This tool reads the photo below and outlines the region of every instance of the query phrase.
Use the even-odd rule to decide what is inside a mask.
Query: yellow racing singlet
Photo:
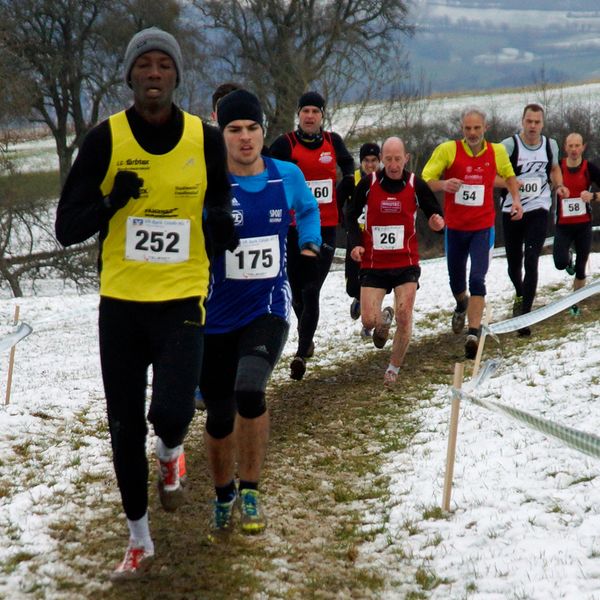
[[[109,168],[101,186],[102,195],[108,195],[112,189],[116,173],[120,170],[134,171],[144,180],[139,199],[132,199],[111,218],[102,249],[102,268],[100,276],[100,295],[108,297],[139,302],[156,302],[208,295],[209,265],[202,226],[202,216],[207,180],[202,122],[199,118],[184,112],[184,125],[181,139],[171,151],[163,155],[149,154],[135,140],[124,111],[111,116],[109,120],[112,138],[112,152]]]

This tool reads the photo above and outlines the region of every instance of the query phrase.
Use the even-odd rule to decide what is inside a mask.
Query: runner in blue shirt
[[[205,439],[209,466],[215,487],[214,529],[216,533],[230,529],[235,504],[239,494],[242,532],[251,534],[261,532],[267,524],[259,502],[258,483],[267,445],[269,430],[269,416],[265,400],[266,384],[288,338],[291,294],[286,272],[286,242],[291,208],[295,211],[304,276],[309,280],[318,278],[317,259],[321,244],[319,211],[318,206],[299,168],[294,164],[261,156],[264,135],[262,109],[257,98],[247,90],[237,90],[224,97],[217,105],[217,119],[224,136],[227,152],[227,164],[233,192],[232,211],[240,243],[236,249],[217,258],[213,264],[211,288],[207,302],[207,317],[201,388],[207,411]],[[235,481],[236,471],[239,477],[239,487]]]

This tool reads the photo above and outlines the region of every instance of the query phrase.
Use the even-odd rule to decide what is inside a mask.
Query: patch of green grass
[[[48,414],[41,411],[35,411],[31,413],[31,416],[39,418],[43,420],[53,420],[56,418],[51,415]]]
[[[444,512],[442,508],[438,506],[431,506],[423,509],[422,515],[424,520],[431,520],[429,519],[437,520],[442,519],[447,520],[450,516],[445,512]]]
[[[573,480],[569,485],[571,486],[576,485],[581,483],[585,483],[593,481],[596,477],[591,475],[589,476],[582,476]]]
[[[26,440],[23,442],[18,444],[14,444],[12,447],[13,452],[18,456],[20,460],[24,462],[32,459],[32,443],[30,440]]]
[[[48,528],[51,536],[55,539],[65,542],[70,542],[75,541],[80,529],[75,521],[61,520],[49,524]]]
[[[9,574],[14,572],[19,565],[23,562],[28,562],[32,560],[36,555],[32,553],[24,551],[19,551],[5,560],[2,564],[2,568],[5,573]]]
[[[419,567],[415,574],[415,581],[423,590],[430,591],[442,584],[448,584],[452,581],[444,577],[443,579],[438,577],[433,570],[422,567]]]
[[[438,546],[443,542],[443,538],[440,533],[436,533],[433,537],[430,538],[423,544],[422,549],[429,547],[436,547]]]
[[[406,530],[409,536],[418,535],[421,531],[421,529],[418,522],[414,520],[407,519],[402,523],[401,527]]]
[[[39,172],[19,173],[7,176],[0,177],[0,197],[19,204],[20,203],[34,201],[45,201],[57,198],[60,193],[60,179],[57,171],[50,172]]]

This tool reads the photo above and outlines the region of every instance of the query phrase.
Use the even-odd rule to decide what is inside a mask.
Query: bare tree
[[[268,122],[268,139],[272,139],[292,126],[298,96],[309,87],[318,88],[332,105],[350,98],[360,107],[386,91],[404,75],[406,63],[402,58],[400,35],[413,33],[408,23],[406,1],[396,0],[193,0],[193,4],[199,9],[207,23],[219,36],[213,51],[222,65],[216,71],[231,79],[243,81],[259,95],[263,103]]]
[[[30,119],[48,126],[56,142],[60,173],[62,183],[70,167],[74,152],[91,126],[97,122],[104,103],[113,100],[122,82],[121,66],[123,49],[133,32],[143,26],[158,24],[169,27],[179,15],[179,3],[175,0],[164,0],[160,3],[151,3],[146,0],[32,0],[0,0],[0,52],[6,61],[16,65],[23,80],[30,107]]]

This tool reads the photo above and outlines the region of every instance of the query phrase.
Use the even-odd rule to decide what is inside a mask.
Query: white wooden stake
[[[473,379],[475,378],[479,370],[481,359],[483,353],[486,337],[485,328],[483,328],[479,341],[473,369],[472,378]],[[488,325],[491,319],[492,311],[491,305],[486,305],[485,312],[485,316],[483,320],[484,325]]]
[[[11,388],[12,382],[12,377],[15,357],[16,345],[11,348],[10,355],[8,370],[7,383],[5,399],[5,405],[8,405],[10,401]],[[15,305],[14,322],[15,327],[18,324],[20,311],[20,305]]]
[[[447,512],[450,510],[450,503],[454,468],[456,445],[458,424],[460,405],[460,399],[453,397],[451,403],[451,412],[448,443],[446,466],[442,505],[442,509]],[[457,389],[461,389],[464,375],[464,363],[455,363],[453,387]]]

